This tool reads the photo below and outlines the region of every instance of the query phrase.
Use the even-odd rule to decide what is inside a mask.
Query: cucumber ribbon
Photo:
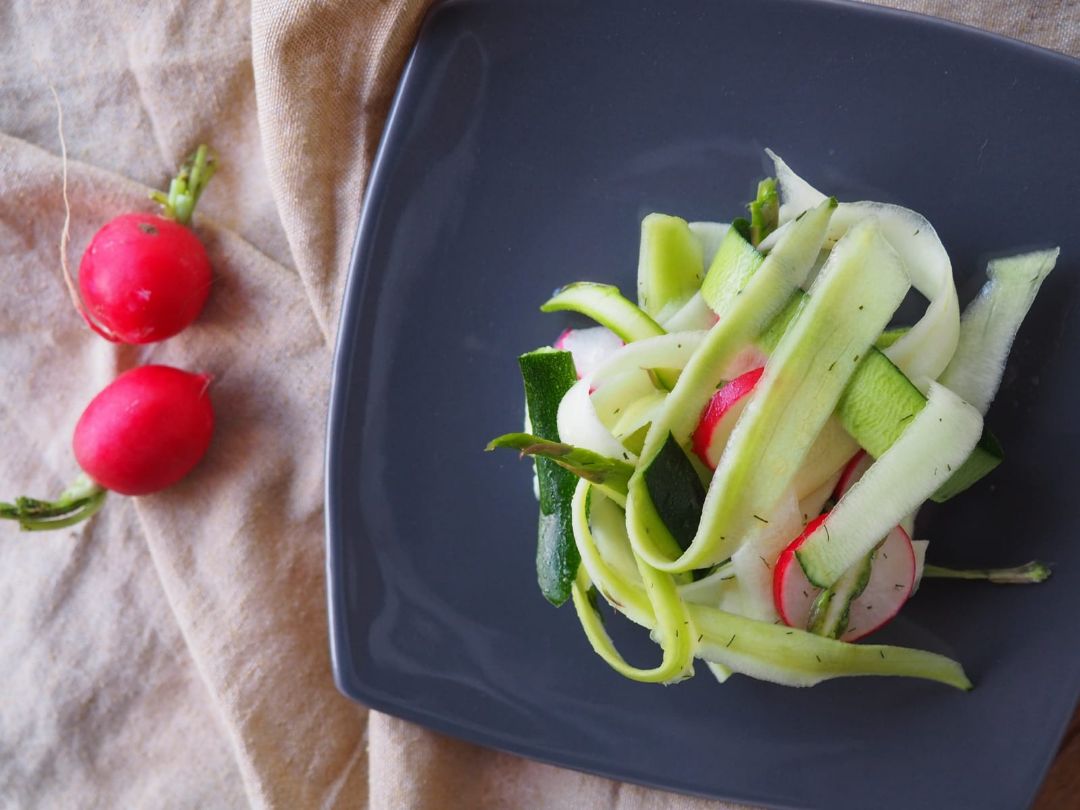
[[[912,421],[900,437],[843,496],[824,521],[795,553],[810,582],[820,587],[830,587],[849,568],[907,515],[923,503],[968,455],[977,442],[982,429],[982,418],[978,411],[944,386],[931,382],[927,405]]]
[[[788,686],[809,686],[834,677],[868,675],[923,677],[962,689],[972,688],[959,663],[935,653],[884,645],[854,645],[780,625],[750,619],[707,606],[683,601],[671,576],[654,569],[635,554],[644,587],[620,573],[602,557],[589,526],[589,508],[591,484],[581,480],[573,498],[574,535],[583,564],[573,588],[574,604],[586,635],[595,652],[622,675],[639,681],[673,683],[692,674],[694,656],[723,668],[716,674],[722,678],[732,671]],[[586,592],[593,583],[603,598],[634,622],[653,631],[663,650],[662,662],[651,670],[633,667],[617,652]]]
[[[930,301],[925,313],[913,327],[885,350],[885,354],[925,393],[930,381],[938,378],[948,365],[957,347],[960,329],[959,307],[950,260],[935,230],[922,215],[901,206],[872,202],[840,203],[830,224],[829,240],[834,243],[857,224],[868,219],[876,219],[886,237],[903,260],[913,286]],[[774,164],[782,202],[779,213],[781,226],[792,221],[803,212],[821,203],[827,197],[796,174],[778,155],[766,149]]]
[[[983,290],[961,317],[949,257],[926,218],[901,206],[869,202],[839,203],[813,188],[771,151],[777,178],[760,183],[748,220],[712,224],[652,213],[642,223],[636,304],[611,285],[583,282],[563,286],[541,309],[586,314],[619,336],[625,343],[575,383],[572,364],[547,349],[524,356],[528,407],[539,415],[529,433],[506,434],[488,445],[516,449],[539,460],[542,516],[538,570],[545,596],[557,604],[569,596],[591,646],[615,671],[638,681],[673,683],[693,675],[695,659],[702,659],[721,682],[734,673],[796,687],[846,675],[904,675],[931,679],[966,690],[971,686],[958,662],[930,652],[840,641],[852,600],[867,586],[875,547],[895,525],[909,525],[925,499],[944,500],[977,480],[1001,461],[1000,449],[981,418],[996,393],[1015,335],[1058,256],[1054,249],[991,261]],[[810,582],[823,589],[807,631],[778,624],[770,561],[831,501],[840,470],[857,449],[856,440],[875,460],[794,553]],[[706,458],[685,451],[702,414],[719,385],[764,364],[753,393],[714,441]],[[648,632],[662,650],[654,667],[634,667],[623,658],[603,626],[597,595]],[[1045,580],[1049,569],[1033,564],[1015,569],[958,571],[926,566],[926,575],[1020,583]],[[925,313],[913,327],[885,331],[890,319],[912,286],[929,300]],[[538,382],[552,374],[559,390]],[[916,571],[923,565],[918,541]]]
[[[690,361],[648,433],[636,473],[631,479],[627,508],[630,537],[636,551],[657,569],[677,573],[721,562],[736,551],[755,521],[765,520],[783,492],[787,489],[820,431],[835,408],[848,379],[885,325],[909,287],[901,262],[872,221],[864,222],[836,246],[792,325],[785,331],[728,443],[710,485],[697,535],[681,555],[655,512],[643,473],[658,451],[658,444],[670,431],[678,438],[688,436],[717,382],[716,370],[745,338],[746,322],[759,333],[761,313],[775,316],[776,301],[786,302],[817,256],[834,203],[828,201],[809,212],[787,232],[751,278],[744,291]],[[759,282],[772,287],[785,269],[792,288],[772,293],[768,305],[756,299]],[[837,318],[837,313],[851,310],[851,317]],[[867,265],[876,268],[873,274],[864,272]]]
[[[984,414],[999,388],[1007,359],[1017,332],[1043,282],[1054,267],[1060,251],[1058,248],[992,260],[987,267],[988,280],[978,295],[965,310],[960,323],[959,343],[955,354],[940,381]]]

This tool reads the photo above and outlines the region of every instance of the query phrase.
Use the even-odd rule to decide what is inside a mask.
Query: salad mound
[[[915,517],[925,500],[944,501],[962,492],[1002,462],[1002,449],[982,420],[996,393],[1015,335],[1058,256],[1057,248],[990,261],[985,286],[961,316],[949,258],[930,222],[909,208],[874,202],[841,203],[819,192],[769,150],[776,176],[760,182],[747,218],[728,223],[692,222],[654,212],[642,221],[636,304],[611,285],[583,281],[560,288],[541,310],[580,312],[599,326],[564,331],[552,345],[520,356],[527,410],[525,431],[498,437],[487,448],[509,447],[534,458],[540,518],[536,565],[542,594],[556,606],[571,599],[592,649],[619,673],[638,681],[673,683],[693,675],[695,658],[703,660],[721,683],[734,672],[783,685],[807,686],[841,675],[919,676],[966,690],[972,687],[959,662],[928,651],[856,642],[891,621],[926,576],[1030,584],[1050,575],[1042,563],[992,570],[954,570],[926,564],[927,540],[915,539]],[[638,668],[624,661],[603,626],[601,601],[650,632],[662,655],[655,668]],[[896,311],[912,288],[929,302],[912,326],[890,326]]]

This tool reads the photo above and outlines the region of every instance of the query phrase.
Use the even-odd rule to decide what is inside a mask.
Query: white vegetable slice
[[[558,403],[558,433],[559,441],[589,450],[600,455],[634,463],[638,457],[625,448],[611,433],[597,415],[589,394],[589,379],[583,379],[576,382]]]
[[[667,319],[685,303],[700,287],[704,276],[703,245],[689,227],[687,222],[678,217],[652,212],[643,218],[641,225],[637,290],[638,304],[643,311],[660,323]]]
[[[591,378],[594,386],[601,388],[614,377],[631,370],[662,368],[679,370],[685,367],[705,338],[707,331],[690,331],[688,332],[674,332],[663,335],[633,341],[615,352],[595,370]]]
[[[856,224],[872,217],[880,222],[883,233],[903,259],[913,286],[930,301],[926,312],[911,330],[885,351],[887,355],[924,393],[931,379],[937,379],[949,363],[956,348],[959,334],[959,306],[952,273],[951,262],[935,230],[922,215],[901,206],[872,202],[840,203],[830,225],[830,239],[835,240]],[[765,150],[774,163],[781,196],[780,221],[785,224],[826,197],[800,177],[777,155],[770,150]]]
[[[840,477],[840,471],[837,471],[832,477],[825,482],[820,488],[800,499],[799,508],[801,515],[801,522],[803,527],[812,520],[821,514],[822,510],[834,492]]]
[[[621,410],[618,416],[618,420],[612,428],[613,435],[622,442],[652,421],[656,414],[663,405],[667,393],[653,389],[654,390],[637,399],[632,401]]]
[[[718,682],[718,683],[723,684],[734,674],[733,671],[721,664],[710,662],[706,662],[707,666]]]
[[[689,229],[702,247],[703,265],[707,269],[712,262],[726,233],[730,227],[730,223],[700,221],[689,223]]]
[[[608,430],[598,416],[589,395],[590,381],[586,378],[579,381],[566,392],[559,404],[557,415],[557,423],[560,440],[568,444],[589,450],[599,454],[633,463],[636,459],[636,455],[628,451]]]
[[[554,341],[553,348],[571,352],[579,379],[587,376],[608,357],[624,345],[623,340],[604,326],[576,329],[567,329]]]
[[[795,553],[809,580],[818,587],[828,587],[907,515],[930,496],[968,456],[978,440],[982,429],[982,417],[976,410],[945,387],[932,382],[926,407],[912,421],[898,439],[843,496],[822,524]]]
[[[719,387],[703,411],[699,422],[692,435],[691,447],[695,455],[712,471],[716,469],[731,435],[742,413],[753,397],[754,388],[764,371],[763,365],[726,382]]]
[[[840,638],[845,641],[855,641],[875,631],[893,618],[909,597],[915,580],[915,555],[909,537],[900,527],[894,527],[869,555],[858,559],[829,591],[824,592],[810,583],[791,552],[798,549],[801,537],[794,540],[778,561],[776,568],[775,594],[782,620],[790,626],[806,628],[817,634]]]
[[[588,517],[596,549],[605,563],[629,582],[641,587],[641,579],[625,528],[625,519],[623,511],[617,504],[594,487],[591,493],[591,502]],[[594,582],[600,577],[590,575]]]
[[[627,405],[653,393],[659,393],[653,379],[644,369],[630,369],[619,374],[613,375],[598,388],[595,377],[590,377],[590,385],[593,389],[590,394],[596,413],[604,424],[614,433],[616,425],[622,417]]]
[[[943,656],[919,650],[881,645],[852,644],[815,635],[789,627],[752,620],[699,605],[690,605],[689,610],[691,621],[702,638],[696,654],[707,661],[722,664],[735,672],[778,684],[801,687],[810,686],[831,678],[860,675],[883,675],[927,678],[966,690],[972,686],[958,663]]]
[[[572,598],[579,620],[594,651],[619,673],[633,680],[645,682],[675,683],[692,676],[695,645],[693,629],[686,605],[680,600],[672,577],[647,565],[640,557],[636,557],[641,578],[646,587],[644,591],[655,622],[651,627],[662,648],[662,660],[656,667],[645,669],[632,666],[625,661],[616,649],[586,594],[589,577],[585,570],[579,570],[579,575],[572,587]],[[590,486],[586,481],[579,481],[571,506],[575,538],[589,533],[586,507]]]
[[[705,405],[714,393],[719,374],[778,312],[804,279],[819,251],[832,209],[831,203],[826,203],[807,214],[761,265],[726,316],[713,327],[690,361],[649,429],[638,468],[630,482],[627,509],[628,530],[636,553],[657,567],[666,567],[671,570],[689,570],[697,566],[700,544],[695,555],[673,560],[666,554],[674,544],[672,537],[663,552],[657,543],[664,544],[664,534],[650,538],[648,525],[661,525],[644,480],[644,472],[671,434],[684,443],[696,426]]]
[[[700,291],[698,291],[678,310],[668,319],[661,323],[668,332],[680,331],[703,330],[710,328],[717,320],[716,316],[706,303]]]
[[[702,579],[678,585],[677,588],[680,596],[685,602],[712,606],[735,612],[741,612],[741,596],[738,592],[738,586],[733,565],[729,562],[718,567]]]
[[[685,604],[685,610],[675,610],[671,600],[679,601],[679,592],[670,588],[671,578],[661,579],[650,587],[662,592],[652,603],[645,590],[625,579],[604,561],[595,546],[585,510],[591,486],[583,481],[579,483],[572,505],[575,537],[583,563],[573,591],[575,608],[588,638],[595,651],[617,671],[636,680],[672,682],[693,672],[689,657],[696,656],[718,666],[712,672],[722,682],[733,671],[785,685],[808,686],[833,677],[861,675],[904,675],[935,680],[964,690],[972,687],[958,663],[937,654],[904,648],[873,645],[852,645],[772,624],[752,620],[702,605]],[[655,605],[659,602],[670,640],[660,667],[645,671],[629,666],[617,652],[585,593],[591,581],[604,597],[629,619],[649,628],[663,640],[663,632],[657,634]],[[638,561],[641,574],[651,579],[659,574]],[[593,488],[592,497],[600,497]],[[673,631],[684,628],[677,636]]]
[[[676,560],[655,559],[640,545],[631,521],[630,535],[637,552],[661,570],[682,571],[714,563],[733,555],[757,520],[770,513],[784,490],[788,488],[837,403],[858,362],[878,336],[909,288],[907,278],[900,260],[871,220],[850,231],[832,252],[829,263],[807,297],[807,303],[781,339],[732,434],[708,490],[697,534],[687,551]]]
[[[1017,331],[1028,312],[1042,283],[1055,265],[1060,250],[1056,248],[991,261],[987,268],[988,280],[978,295],[965,310],[961,319],[959,343],[955,355],[939,381],[985,414],[1000,385],[1006,362]]]
[[[740,590],[743,592],[742,615],[763,621],[774,622],[779,618],[776,612],[773,595],[773,569],[779,555],[802,530],[803,524],[799,504],[794,491],[788,490],[764,523],[753,530],[742,547],[732,555],[731,560]]]
[[[891,621],[896,615],[913,592],[917,579],[917,558],[913,542],[902,528],[896,526],[873,553],[871,569],[869,579],[861,593],[851,603],[847,626],[840,638],[846,641],[853,641],[863,638]]]
[[[835,483],[838,472],[842,470],[849,459],[859,450],[859,446],[843,428],[835,417],[829,417],[807,455],[806,459],[793,480],[792,486],[800,499],[804,498],[831,482]]]
[[[930,542],[926,540],[912,540],[912,546],[915,557],[915,581],[912,591],[912,595],[918,591],[924,573],[926,553]]]
[[[586,498],[591,499],[595,509],[596,502],[605,497],[594,488],[590,488],[587,482],[580,481],[575,492],[575,498],[572,502],[572,517],[575,543],[580,554],[582,569],[606,601],[635,623],[651,629],[656,622],[650,602],[644,592],[639,574],[635,581],[625,577],[616,566],[609,563],[601,552],[589,521]]]

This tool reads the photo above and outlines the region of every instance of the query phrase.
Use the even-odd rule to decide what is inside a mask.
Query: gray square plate
[[[341,323],[328,436],[327,499],[331,632],[336,680],[346,694],[372,707],[478,742],[558,764],[681,791],[782,807],[855,808],[1017,808],[1031,800],[1075,704],[1080,680],[1076,627],[1080,604],[1080,512],[1077,508],[1080,398],[1077,369],[1080,232],[1080,62],[946,23],[866,6],[804,0],[474,1],[441,3],[430,15],[402,80],[368,189]],[[978,288],[986,255],[1056,242],[1064,252],[1020,337],[989,423],[1006,447],[1006,463],[977,487],[941,508],[926,509],[919,527],[939,564],[1015,564],[1037,556],[1057,563],[1052,581],[1034,589],[928,582],[882,639],[948,652],[963,661],[977,688],[969,695],[922,681],[863,678],[794,691],[737,677],[720,688],[707,673],[671,689],[625,682],[592,654],[569,607],[553,610],[536,591],[533,566],[535,515],[528,462],[481,452],[488,438],[521,426],[522,398],[515,356],[552,340],[567,322],[536,311],[554,286],[584,278],[633,287],[640,217],[655,209],[699,220],[736,216],[766,169],[762,147],[771,146],[814,183],[844,199],[894,200],[925,213],[938,229],[954,261],[963,300]],[[617,639],[636,661],[654,660],[648,641],[628,631]]]

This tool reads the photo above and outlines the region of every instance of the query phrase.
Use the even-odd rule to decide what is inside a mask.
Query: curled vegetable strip
[[[735,672],[778,684],[798,687],[811,686],[831,678],[867,675],[919,677],[966,690],[973,688],[960,664],[944,656],[920,650],[882,645],[853,644],[812,634],[796,629],[746,618],[707,607],[694,605],[690,607],[691,618],[702,637],[697,654],[705,660],[725,665]]]
[[[595,584],[605,600],[636,624],[652,629],[655,624],[655,616],[639,576],[636,581],[619,570],[620,566],[605,559],[589,522],[590,500],[594,503],[602,502],[602,497],[587,482],[581,481],[578,486],[573,503],[575,541],[579,548],[583,566],[591,582]]]
[[[624,297],[617,288],[611,285],[588,282],[578,282],[567,285],[556,292],[541,308],[543,312],[566,311],[578,312],[593,319],[613,332],[622,340],[628,342],[652,336],[663,335],[665,330],[645,312]]]
[[[605,491],[598,493],[595,488],[590,492],[588,518],[593,540],[603,562],[627,581],[639,589],[643,586],[635,559],[626,534],[624,510],[620,507],[625,505],[625,491],[621,505]],[[599,577],[594,576],[592,581],[596,582]]]
[[[883,233],[903,259],[913,286],[929,300],[929,305],[923,316],[909,331],[885,350],[886,355],[925,393],[930,380],[937,379],[948,365],[956,349],[960,330],[959,307],[950,260],[935,230],[922,215],[901,206],[872,202],[840,203],[830,225],[829,239],[834,242],[855,225],[869,218],[875,218],[880,222]],[[770,150],[765,150],[773,160],[781,193],[780,221],[785,224],[826,197],[800,177],[778,156]]]
[[[926,407],[918,414],[896,441],[843,496],[822,523],[795,553],[809,580],[820,587],[829,587],[857,560],[871,550],[888,531],[928,498],[974,448],[982,429],[982,419],[978,411],[943,386],[932,382]]]
[[[638,275],[638,299],[640,307],[649,315],[661,323],[682,307],[700,288],[704,271],[703,246],[685,221],[678,217],[653,212],[642,220]]]
[[[689,228],[691,232],[698,241],[702,248],[703,266],[707,269],[711,263],[731,223],[723,222],[699,221],[689,223]]]
[[[686,607],[679,597],[673,580],[670,575],[655,570],[638,558],[639,573],[645,585],[645,593],[655,621],[652,627],[660,642],[663,654],[660,664],[652,669],[642,669],[629,665],[617,651],[588,598],[586,582],[580,573],[572,588],[572,597],[578,617],[594,650],[616,671],[628,678],[644,682],[674,683],[693,675],[694,636]],[[582,480],[578,485],[572,504],[573,526],[576,541],[579,537],[590,537],[587,515],[590,485]]]
[[[832,202],[826,202],[803,217],[770,254],[753,275],[730,310],[709,332],[686,366],[648,431],[637,469],[631,480],[627,510],[628,529],[635,551],[655,568],[671,571],[689,570],[705,562],[718,562],[726,556],[716,554],[701,531],[687,552],[683,555],[657,513],[643,474],[670,436],[684,442],[695,427],[719,380],[719,372],[730,363],[744,346],[755,338],[780,310],[806,276],[818,254],[833,207]]]
[[[736,612],[742,612],[742,595],[739,591],[739,584],[735,578],[734,566],[731,562],[718,567],[706,576],[696,581],[684,583],[677,586],[680,596],[686,603],[702,604]]]
[[[743,615],[764,621],[773,622],[779,618],[776,612],[773,591],[773,575],[772,564],[792,540],[801,533],[803,525],[795,492],[789,489],[770,513],[767,524],[760,524],[750,532],[745,543],[731,556],[731,562],[742,597]]]
[[[735,553],[757,522],[766,521],[784,490],[788,488],[840,398],[848,379],[904,297],[909,285],[902,264],[873,221],[863,222],[837,245],[793,324],[784,333],[730,438],[709,487],[697,533],[686,552],[673,559],[663,559],[652,539],[665,533],[665,525],[635,504],[637,472],[632,478],[628,500],[630,535],[637,551],[655,567],[669,571],[684,571],[721,561]],[[851,316],[842,320],[836,318],[836,312],[851,312]],[[810,353],[805,346],[817,347]]]
[[[795,476],[792,485],[799,499],[809,498],[831,482],[835,483],[837,475],[851,457],[860,449],[858,443],[845,431],[836,418],[828,419],[808,453],[806,460]],[[831,485],[825,495],[831,494]]]
[[[667,331],[707,330],[717,320],[716,316],[710,308],[699,291],[692,296],[680,309],[663,322],[663,326]]]
[[[644,369],[632,369],[623,373],[614,375],[591,393],[590,398],[600,420],[612,431],[630,403],[659,392],[653,380]],[[590,386],[596,386],[595,376],[590,375]]]
[[[599,418],[589,395],[589,381],[584,379],[579,381],[567,391],[560,401],[557,413],[557,424],[560,440],[568,444],[589,450],[602,455],[631,462],[636,461],[636,455],[629,453],[612,435]]]
[[[721,668],[713,672],[722,680],[732,671],[783,685],[809,686],[834,677],[869,675],[921,677],[963,689],[972,688],[959,663],[934,653],[883,645],[855,645],[779,625],[749,619],[708,606],[683,602],[685,612],[679,640],[685,643],[691,657],[695,656]],[[581,481],[574,497],[574,531],[584,568],[574,586],[574,602],[580,620],[593,649],[618,672],[636,680],[665,680],[664,664],[654,670],[642,670],[629,666],[615,648],[586,594],[591,580],[608,602],[633,621],[652,630],[656,625],[653,603],[644,588],[624,578],[601,558],[588,525],[589,484]],[[690,586],[684,586],[673,596],[678,602],[680,593],[689,596]],[[690,662],[686,662],[680,673],[690,672]],[[667,632],[681,629],[670,624]]]
[[[624,408],[620,409],[618,420],[612,428],[613,435],[621,441],[632,435],[650,423],[662,406],[666,395],[662,392],[653,390],[653,392],[629,402]]]
[[[651,630],[656,626],[655,614],[642,586],[640,575],[635,568],[633,577],[627,576],[620,561],[613,559],[615,554],[626,554],[633,566],[636,560],[625,535],[623,513],[606,498],[591,490],[584,498],[585,518],[575,524],[575,539],[582,558],[582,568],[579,572],[577,606],[579,619],[594,651],[610,664],[614,661],[625,662],[617,652],[585,593],[590,580],[607,602],[630,620]],[[685,603],[707,595],[707,589],[715,590],[717,585],[731,584],[730,566],[727,571],[719,569],[709,577],[677,588],[679,597]],[[606,528],[600,525],[607,522],[606,510],[612,511],[612,530],[620,526],[623,547],[617,552],[610,548],[606,557],[600,542]],[[709,662],[710,671],[722,683],[733,673],[722,665]],[[687,638],[692,638],[692,631],[685,625]],[[590,530],[590,516],[595,528]],[[613,537],[607,541],[618,541]]]
[[[628,371],[659,368],[679,370],[686,366],[708,334],[702,330],[701,331],[677,332],[636,340],[617,350],[593,372],[590,378],[593,386],[600,389],[616,377]]]
[[[780,496],[790,484],[835,407],[851,375],[910,287],[901,262],[871,219],[852,229],[830,254],[829,260],[807,298],[807,304],[780,340],[749,403],[732,434],[710,486],[699,531],[711,562],[734,554],[748,530],[772,511]],[[837,322],[836,312],[852,313],[844,322]],[[811,355],[804,350],[807,344],[820,347]]]
[[[1054,266],[1060,251],[1055,249],[992,260],[987,267],[988,280],[978,295],[966,308],[961,319],[959,344],[955,355],[940,381],[985,414],[1000,385],[1006,362],[1018,329],[1030,308],[1041,285]]]

